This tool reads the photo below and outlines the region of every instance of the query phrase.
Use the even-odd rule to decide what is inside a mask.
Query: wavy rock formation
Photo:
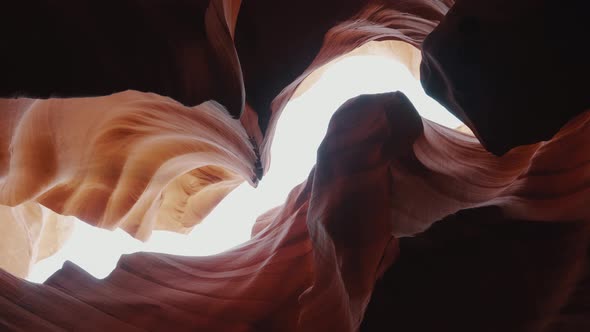
[[[188,175],[167,186],[167,194],[161,193],[163,184],[150,180],[151,173],[177,155],[156,153],[148,143],[158,141],[163,151],[180,141],[163,142],[167,132],[177,130],[172,125],[163,130],[147,109],[161,107],[156,105],[157,96],[144,97],[132,91],[92,99],[88,98],[52,99],[41,101],[23,98],[1,100],[0,108],[6,113],[3,164],[11,170],[3,181],[0,204],[12,206],[28,200],[36,200],[58,213],[75,216],[90,224],[111,229],[119,226],[137,238],[146,239],[153,228],[187,232],[206,215],[220,199],[244,179],[255,181],[251,171],[246,171],[243,167],[253,168],[257,178],[270,166],[269,152],[277,119],[286,103],[306,77],[338,57],[357,48],[357,54],[383,54],[400,60],[417,78],[420,56],[416,48],[436,24],[419,16],[441,18],[448,7],[440,2],[409,4],[351,3],[342,8],[342,18],[349,18],[332,28],[321,15],[316,18],[318,25],[308,25],[310,38],[299,52],[310,52],[312,44],[319,44],[327,32],[324,44],[313,62],[306,64],[295,54],[280,52],[288,63],[278,73],[270,61],[262,69],[258,63],[248,64],[251,57],[258,62],[257,49],[241,49],[239,62],[236,52],[247,38],[252,43],[271,43],[274,36],[264,24],[252,26],[250,14],[279,10],[273,1],[258,7],[240,6],[240,1],[212,1],[207,5],[199,3],[206,39],[182,39],[193,51],[207,46],[215,50],[213,58],[224,63],[217,67],[193,53],[186,68],[214,70],[220,68],[213,79],[200,72],[200,85],[190,84],[183,75],[191,72],[155,72],[142,67],[170,61],[165,52],[184,57],[185,49],[173,41],[186,35],[186,16],[178,14],[183,10],[195,12],[194,3],[184,2],[147,6],[133,2],[117,10],[110,29],[93,24],[97,12],[107,11],[113,4],[78,3],[70,6],[64,3],[51,7],[39,22],[44,22],[53,16],[63,24],[52,26],[35,38],[58,36],[70,46],[59,44],[52,47],[55,53],[40,60],[39,65],[66,70],[60,75],[40,70],[27,71],[8,76],[1,94],[34,96],[102,94],[127,88],[144,89],[170,95],[186,104],[211,98],[225,103],[233,116],[242,113],[240,120],[249,137],[233,123],[224,127],[196,117],[182,125],[196,127],[178,135],[196,135],[188,140],[200,141],[199,135],[218,134],[207,138],[213,145],[224,146],[229,140],[241,150],[240,161],[228,162],[230,155],[221,164],[230,171],[213,166],[206,166],[214,172],[223,173],[221,184],[210,185],[221,179],[201,179]],[[255,67],[260,75],[278,78],[296,74],[300,76],[280,93],[273,105],[258,105],[258,96],[281,87],[272,80],[243,81],[240,61],[247,67]],[[36,120],[43,116],[54,117],[63,121],[30,146],[19,147],[12,156],[7,146],[17,144],[21,139],[12,134],[20,126],[37,122],[28,130],[44,132],[45,120]],[[168,166],[165,182],[194,169],[217,162],[208,157],[194,156],[191,165],[171,171],[175,166]],[[152,52],[160,37],[144,42],[147,37],[135,35],[154,33],[143,21],[133,25],[140,18],[162,27],[159,33],[173,36],[173,40]],[[128,117],[102,123],[103,138],[79,137],[90,126],[122,111],[128,113]],[[0,62],[6,66],[15,62],[29,65],[26,54],[34,44],[21,45],[22,40],[17,40],[17,51]],[[223,98],[218,98],[218,92],[201,86],[215,83],[217,78],[227,78],[228,83],[222,87]],[[131,63],[131,58],[114,56],[112,52],[149,54],[141,63]],[[159,109],[160,120],[172,123],[184,121],[166,109]],[[11,15],[5,22],[28,13],[18,4],[11,4]],[[152,127],[146,137],[140,139],[135,132],[141,124]],[[65,152],[77,161],[50,161],[54,156]],[[243,113],[244,82],[249,82],[248,103],[259,107],[245,106]],[[135,94],[137,112],[131,112],[126,97]],[[114,61],[104,73],[94,73],[106,59]],[[18,152],[35,151],[35,156],[24,162]],[[241,8],[241,29],[235,34],[237,11]],[[111,68],[124,68],[117,76],[107,77]],[[36,32],[24,29],[19,36],[24,40]],[[72,60],[71,48],[84,53]],[[380,39],[396,39],[383,44],[369,43]],[[155,74],[153,79],[139,74],[139,70]],[[136,43],[117,48],[125,41],[137,39]],[[210,149],[208,144],[193,149],[204,152]],[[20,124],[22,114],[34,114],[32,120],[26,117]],[[212,153],[224,158],[223,153],[214,147]],[[246,151],[249,144],[254,143],[254,154]],[[210,102],[196,108],[218,107]],[[170,17],[178,17],[179,22],[169,25]],[[85,39],[97,40],[90,49]],[[59,128],[78,127],[78,133]],[[220,112],[218,121],[230,123]],[[73,24],[82,24],[82,29],[67,28]],[[302,64],[309,66],[302,74],[298,72]],[[302,16],[309,7],[297,7]],[[89,32],[86,39],[80,37],[81,30]],[[183,207],[189,196],[192,207]],[[165,83],[171,80],[177,82],[172,87]],[[133,158],[125,156],[135,149]],[[201,114],[205,117],[216,118],[211,114]],[[180,58],[175,65],[185,64]],[[60,177],[71,178],[62,183]],[[127,21],[120,18],[129,13]],[[61,136],[57,141],[52,135]]]
[[[55,253],[68,238],[73,229],[73,219],[57,214],[37,203],[29,201],[14,207],[0,205],[0,233],[4,237],[0,245],[0,268],[22,278],[27,276],[33,264]]]
[[[566,222],[587,221],[589,217],[585,204],[589,188],[570,178],[588,181],[588,145],[570,144],[590,134],[590,111],[573,120],[551,141],[517,149],[503,157],[496,157],[483,149],[474,139],[421,119],[403,94],[396,93],[359,97],[347,103],[334,115],[327,136],[318,152],[318,163],[307,181],[293,190],[284,206],[266,214],[259,220],[267,226],[258,230],[251,240],[238,248],[210,257],[180,257],[157,254],[134,254],[123,258],[114,272],[106,280],[96,280],[75,266],[67,266],[43,285],[34,285],[3,274],[2,288],[12,291],[3,294],[4,306],[12,310],[2,318],[6,328],[47,329],[61,327],[80,329],[161,330],[171,326],[181,330],[288,330],[321,331],[330,330],[353,331],[359,328],[376,280],[401,253],[392,234],[409,233],[416,230],[403,222],[410,214],[419,225],[432,223],[442,216],[455,213],[467,207],[498,206],[503,215],[532,220],[547,219]],[[486,159],[462,164],[461,172],[455,167],[448,167],[444,161],[455,160],[459,163],[466,154]],[[555,162],[554,154],[561,154],[569,145],[573,150],[567,155],[574,156],[568,166]],[[558,214],[548,215],[539,213],[565,200],[573,202]],[[420,198],[406,197],[413,205],[397,205],[399,197],[408,194],[408,186],[416,188]],[[65,315],[73,310],[84,315],[86,320],[68,320]],[[26,325],[15,317],[31,316]],[[35,293],[35,298],[23,299],[22,295]],[[440,186],[449,181],[457,181],[455,185]],[[587,241],[575,247],[587,248]],[[48,302],[60,304],[46,308]],[[564,185],[552,186],[547,183],[559,183]],[[427,209],[421,202],[430,202]],[[430,153],[442,149],[445,153]]]
[[[187,232],[202,220],[223,197],[245,180],[255,183],[254,162],[256,157],[244,129],[218,103],[210,102],[194,107],[186,107],[173,100],[150,94],[129,91],[105,97],[37,100],[21,99],[5,99],[0,104],[3,114],[3,135],[0,141],[5,153],[1,159],[0,201],[6,213],[17,214],[23,209],[22,205],[39,203],[61,215],[73,215],[90,224],[109,229],[121,228],[139,239],[148,239],[152,229],[160,229]],[[32,230],[45,227],[39,211],[36,215],[6,220],[15,233],[27,223],[32,242],[37,242]],[[34,244],[24,241],[21,246],[10,249],[24,254],[20,260],[27,261],[24,248]]]
[[[350,52],[382,52],[399,60],[422,82],[426,90],[466,123],[474,137],[421,119],[405,96],[397,93],[358,97],[344,104],[334,116],[309,179],[292,190],[284,205],[259,216],[250,241],[232,250],[210,257],[186,257],[139,253],[123,257],[109,278],[97,280],[70,263],[41,286],[0,270],[0,325],[4,330],[227,331],[375,331],[386,327],[406,331],[584,331],[590,328],[590,207],[590,102],[586,88],[570,80],[570,73],[590,77],[586,51],[573,52],[568,49],[584,38],[583,17],[587,5],[576,1],[565,11],[548,2],[436,1],[299,1],[286,4],[275,1],[158,1],[148,4],[131,0],[118,2],[52,1],[36,12],[27,1],[7,4],[0,20],[3,41],[13,49],[0,57],[1,96],[22,98],[0,100],[0,212],[3,218],[2,268],[22,277],[34,261],[54,251],[67,236],[67,214],[99,227],[120,228],[143,240],[156,228],[185,232],[197,223],[231,190],[245,179],[254,185],[271,164],[269,152],[278,116],[291,97],[305,90],[331,61]],[[83,98],[28,99],[54,96]],[[99,24],[104,14],[110,24]]]

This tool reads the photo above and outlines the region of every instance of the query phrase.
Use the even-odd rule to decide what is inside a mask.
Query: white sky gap
[[[347,100],[360,94],[377,93],[400,90],[405,93],[422,116],[450,128],[455,128],[462,123],[436,102],[425,94],[419,82],[414,79],[407,69],[394,60],[378,56],[350,56],[330,66],[320,79],[304,94],[288,103],[280,118],[272,148],[272,166],[256,190],[244,183],[226,197],[201,224],[196,226],[188,236],[165,231],[154,231],[150,240],[144,243],[134,239],[122,230],[110,231],[93,227],[77,220],[73,234],[60,251],[48,258],[41,261],[34,266],[27,280],[35,282],[43,282],[62,266],[67,259],[99,278],[104,278],[113,270],[121,255],[141,251],[159,252],[180,255],[201,256],[219,253],[248,240],[256,217],[273,207],[282,204],[293,187],[305,180],[316,160],[316,151],[325,134],[329,120],[337,108]]]

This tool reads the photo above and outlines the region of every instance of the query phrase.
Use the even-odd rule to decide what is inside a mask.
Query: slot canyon
[[[590,332],[590,64],[587,21],[590,5],[584,1],[556,2],[533,0],[326,0],[322,1],[232,0],[73,0],[45,1],[21,0],[0,4],[0,264],[0,331],[425,331]],[[394,60],[421,89],[458,119],[456,125],[442,124],[425,116],[411,92],[391,90],[361,94],[333,107],[310,172],[274,207],[249,220],[247,215],[215,236],[222,237],[247,226],[247,240],[209,255],[185,255],[141,251],[124,254],[105,278],[97,278],[69,260],[43,283],[27,280],[36,266],[71,242],[76,222],[93,229],[123,232],[142,242],[161,231],[190,235],[235,192],[264,185],[273,168],[273,143],[280,134],[280,119],[289,116],[289,105],[311,91],[339,63],[358,56]],[[310,149],[304,138],[323,115],[314,109],[295,129],[295,150]],[[105,239],[94,250],[111,253],[113,243]],[[359,86],[369,86],[372,74],[356,81]],[[296,156],[284,146],[280,153]]]

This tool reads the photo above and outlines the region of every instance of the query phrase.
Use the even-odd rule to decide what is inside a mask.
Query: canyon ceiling
[[[492,331],[571,332],[590,331],[590,116],[588,22],[589,6],[585,1],[558,2],[527,0],[327,0],[323,1],[231,0],[80,0],[40,1],[24,0],[0,4],[0,238],[0,331]],[[292,97],[304,92],[331,61],[350,54],[379,54],[397,59],[423,84],[424,90],[464,122],[470,130],[454,130],[421,118],[402,92],[358,96],[336,110],[308,179],[293,189],[284,204],[258,217],[249,241],[224,253],[200,258],[141,252],[124,256],[109,277],[99,281],[70,262],[42,285],[23,281],[34,262],[54,254],[69,237],[72,215],[93,226],[109,229],[119,228],[145,241],[154,229],[188,233],[231,191],[245,181],[255,186],[271,165],[270,148],[281,111]]]

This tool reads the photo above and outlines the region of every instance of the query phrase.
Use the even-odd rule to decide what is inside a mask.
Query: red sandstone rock
[[[113,274],[98,281],[70,263],[43,285],[35,285],[0,271],[0,326],[8,331],[79,330],[334,331],[379,330],[386,326],[403,331],[586,331],[590,326],[589,291],[590,107],[584,87],[564,78],[575,69],[585,78],[589,69],[584,53],[567,52],[560,38],[569,46],[583,33],[578,19],[571,19],[550,5],[523,1],[491,6],[486,2],[459,1],[446,18],[451,1],[344,1],[279,3],[275,1],[209,1],[161,2],[149,6],[136,1],[94,4],[66,2],[51,4],[38,13],[27,10],[25,1],[10,5],[3,13],[3,41],[14,49],[0,60],[4,76],[0,92],[4,96],[61,97],[110,95],[104,97],[42,100],[21,99],[0,101],[0,203],[9,215],[24,204],[38,204],[102,227],[121,227],[142,239],[155,227],[183,231],[195,224],[240,180],[256,181],[270,163],[269,149],[278,115],[305,78],[329,61],[373,40],[400,40],[420,49],[425,38],[421,76],[426,89],[469,125],[477,138],[422,120],[405,97],[398,93],[359,97],[346,103],[335,115],[308,180],[294,189],[284,205],[259,217],[251,240],[235,249],[209,257],[185,257],[141,253],[123,257]],[[45,248],[38,232],[16,232],[9,226],[13,235],[34,237],[2,247]],[[192,200],[195,208],[170,224],[169,212],[180,199]],[[416,62],[416,54],[404,46],[389,51],[411,69]],[[553,13],[549,42],[535,28],[547,26],[543,14]],[[46,30],[23,25],[21,30],[6,32],[25,16]],[[541,62],[550,64],[542,79],[558,79],[543,86],[537,73]],[[14,269],[29,265],[37,256],[24,254]],[[111,13],[109,25],[95,23],[102,13]],[[115,143],[127,148],[124,154],[108,148]],[[109,95],[129,89],[156,92],[159,96],[131,91]],[[179,150],[170,149],[179,140],[185,143]],[[7,68],[16,66],[19,71],[9,76]],[[38,49],[52,50],[37,58]],[[577,2],[573,16],[583,12]],[[23,225],[31,220],[12,218]]]

